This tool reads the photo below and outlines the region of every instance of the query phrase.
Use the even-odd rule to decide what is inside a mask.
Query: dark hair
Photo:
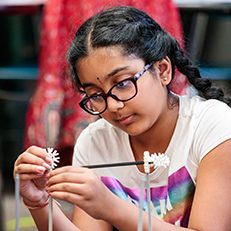
[[[187,77],[188,81],[197,89],[199,94],[206,99],[217,99],[231,105],[231,100],[225,98],[222,90],[218,88],[212,87],[212,83],[210,79],[201,77],[199,70],[185,55],[179,44],[169,33],[162,29],[158,23],[144,12],[132,7],[126,6],[116,6],[118,7],[113,7],[88,19],[79,29],[76,34],[76,36],[68,52],[68,59],[71,66],[72,76],[77,88],[81,87],[81,84],[78,78],[76,70],[76,62],[82,58],[86,57],[92,49],[101,47],[114,46],[120,46],[125,55],[129,55],[133,54],[137,57],[145,61],[146,64],[158,61],[168,56],[171,62],[173,75],[174,76],[175,67],[183,74]]]

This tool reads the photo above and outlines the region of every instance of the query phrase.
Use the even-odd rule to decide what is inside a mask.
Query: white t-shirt
[[[186,96],[179,96],[179,115],[174,133],[165,154],[170,158],[170,164],[168,168],[160,167],[150,174],[150,178],[152,209],[152,214],[170,223],[185,227],[187,226],[196,183],[197,170],[200,162],[206,154],[218,145],[226,140],[231,138],[231,108],[225,104],[217,100],[205,100],[197,96],[190,98]],[[77,141],[74,152],[73,161],[73,166],[83,166],[87,165],[111,163],[135,161],[129,140],[128,134],[115,127],[103,119],[99,120],[89,125],[81,134]],[[110,190],[123,199],[135,204],[139,207],[139,200],[141,179],[143,175],[136,166],[127,166],[125,167],[118,167],[95,169],[95,171],[104,183]],[[143,210],[147,209],[146,199],[143,205]]]

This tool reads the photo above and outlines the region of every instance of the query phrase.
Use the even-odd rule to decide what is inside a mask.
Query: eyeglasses
[[[85,97],[79,102],[79,106],[83,109],[89,113],[93,115],[98,115],[104,112],[107,108],[107,97],[111,97],[116,100],[119,101],[123,102],[128,101],[135,97],[137,94],[137,80],[153,65],[151,64],[147,64],[147,65],[143,67],[140,71],[133,76],[129,78],[127,78],[119,82],[113,86],[111,88],[106,94],[102,93],[96,93],[92,95],[89,97]]]

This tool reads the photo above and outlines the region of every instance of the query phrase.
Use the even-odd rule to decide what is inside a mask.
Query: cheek
[[[158,81],[154,80],[151,80],[139,87],[137,95],[131,102],[131,106],[139,113],[150,115],[158,114],[162,109],[165,103],[165,91],[163,87]]]
[[[136,104],[140,104],[138,105],[143,108],[144,107],[147,105],[151,106],[155,105],[155,103],[159,101],[157,100],[161,97],[159,93],[160,93],[156,83],[154,81],[150,81],[149,84],[146,84],[138,88],[138,92],[136,97],[134,99],[136,100]]]

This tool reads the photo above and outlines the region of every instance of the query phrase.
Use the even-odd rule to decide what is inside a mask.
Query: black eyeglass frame
[[[137,73],[134,76],[124,79],[121,81],[112,86],[108,92],[107,93],[95,94],[91,95],[93,96],[87,97],[86,96],[79,102],[79,106],[84,110],[90,114],[95,115],[99,115],[106,111],[106,110],[108,106],[107,101],[107,97],[109,97],[109,96],[116,100],[121,102],[125,102],[130,100],[136,96],[138,91],[137,86],[137,80],[154,64],[147,64]],[[125,100],[123,100],[119,99],[116,95],[111,94],[112,89],[122,82],[126,81],[129,80],[134,84],[135,88],[135,94],[131,97]],[[101,112],[95,112],[95,113],[89,110],[86,106],[88,101],[95,96],[100,96],[104,99],[105,103],[105,109]]]

